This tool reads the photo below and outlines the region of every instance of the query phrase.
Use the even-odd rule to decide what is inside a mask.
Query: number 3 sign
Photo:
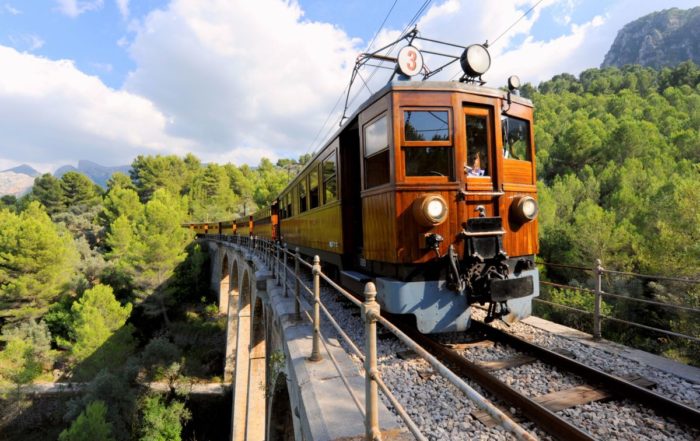
[[[410,45],[404,47],[399,51],[398,58],[398,70],[403,74],[410,77],[419,73],[423,67],[423,60],[422,55],[418,49]]]

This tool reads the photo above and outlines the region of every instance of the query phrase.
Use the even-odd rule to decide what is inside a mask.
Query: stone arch
[[[251,304],[251,282],[248,270],[246,268],[243,273],[240,290],[240,311],[246,306]]]
[[[231,294],[238,297],[239,291],[239,282],[240,284],[239,276],[240,272],[239,270],[238,259],[234,258],[233,260],[231,274],[231,282],[230,284]]]
[[[229,262],[228,253],[224,253],[224,254],[221,266],[219,282],[219,313],[227,313],[228,309],[229,302],[230,280],[230,266]]]
[[[265,309],[264,304],[261,298],[255,298],[255,306],[252,313],[250,340],[250,356],[248,390],[248,423],[246,439],[264,439],[265,432],[266,396],[266,392],[269,385],[267,379],[267,364],[266,341],[267,333],[265,317]],[[260,419],[258,424],[251,424],[251,418]]]
[[[271,391],[270,397],[270,401],[267,414],[269,415],[267,434],[266,440],[271,441],[295,441],[295,436],[292,409],[287,383],[287,376],[283,373],[279,373],[274,380],[274,386]]]

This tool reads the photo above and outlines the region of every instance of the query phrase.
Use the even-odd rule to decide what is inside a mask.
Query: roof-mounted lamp
[[[485,45],[473,44],[466,48],[460,57],[460,64],[465,74],[462,78],[462,81],[466,81],[478,77],[480,78],[483,74],[487,72],[490,67],[491,60],[490,55]]]

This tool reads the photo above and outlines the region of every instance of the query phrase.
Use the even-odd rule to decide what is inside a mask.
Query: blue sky
[[[43,171],[84,158],[108,165],[128,163],[138,154],[184,154],[190,150],[206,161],[256,164],[263,155],[274,159],[302,154],[319,146],[312,141],[318,132],[322,139],[337,126],[338,108],[327,118],[347,81],[355,56],[366,48],[395,0],[355,1],[199,0],[0,0],[0,131],[0,170],[25,162]],[[512,72],[535,84],[561,72],[578,73],[585,68],[598,67],[617,32],[625,23],[653,11],[670,7],[688,8],[700,5],[700,0],[542,0],[535,10],[492,47],[493,66],[485,78],[496,87]],[[538,0],[502,0],[496,1],[432,0],[417,21],[424,36],[465,44],[494,39]],[[425,0],[397,0],[374,47],[395,39]],[[377,88],[384,79],[377,79],[369,86]],[[445,72],[445,80],[457,72]]]

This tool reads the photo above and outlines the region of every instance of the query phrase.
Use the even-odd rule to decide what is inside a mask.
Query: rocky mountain
[[[42,174],[36,170],[32,167],[26,164],[21,165],[10,169],[4,170],[0,173],[10,172],[14,172],[14,173],[27,175],[32,177],[36,177]]]
[[[684,61],[690,60],[700,65],[700,6],[687,10],[674,8],[652,13],[627,24],[619,31],[610,49],[605,57],[601,67],[615,66],[620,67],[627,64],[639,64],[647,67],[660,68],[666,66],[674,66]]]
[[[86,175],[94,182],[106,189],[106,184],[110,176],[115,172],[121,172],[128,174],[131,167],[127,165],[121,166],[105,166],[86,160],[79,160],[77,168],[70,165],[62,166],[53,173],[55,177],[59,178],[69,171],[75,171]]]
[[[30,191],[34,182],[34,177],[23,173],[17,173],[13,171],[4,171],[0,173],[0,196],[13,195],[18,197],[23,195]]]

